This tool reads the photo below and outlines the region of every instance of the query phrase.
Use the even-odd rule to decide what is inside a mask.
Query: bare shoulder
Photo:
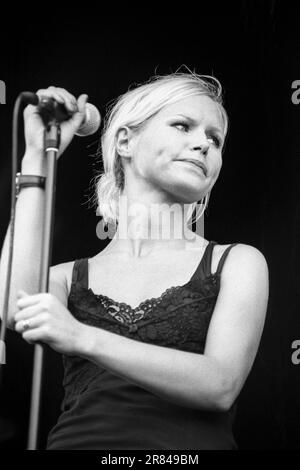
[[[235,265],[238,264],[245,268],[245,264],[249,267],[251,266],[259,268],[259,267],[263,268],[267,268],[267,262],[265,257],[260,250],[253,246],[241,243],[237,243],[236,245],[232,247],[229,251],[227,264]],[[224,252],[227,247],[231,246],[232,244],[228,245],[221,245]]]
[[[229,252],[227,256],[230,260],[226,261],[225,266],[229,264],[233,267],[235,263],[239,263],[240,255],[242,254],[246,256],[249,247],[249,253],[252,250],[259,252],[254,247],[240,243],[236,243],[235,247],[233,243],[227,244],[222,244],[216,243],[213,248],[211,269],[212,273],[216,272],[220,261],[225,251],[229,248]],[[195,245],[199,250],[203,250],[209,245],[210,241],[196,234]],[[222,276],[225,267],[224,265],[222,272]]]
[[[238,243],[230,249],[222,270],[221,281],[223,287],[227,286],[236,291],[236,292],[243,286],[247,289],[250,285],[255,287],[257,293],[268,292],[269,282],[269,273],[267,261],[264,255],[260,250],[253,246],[241,243]]]
[[[66,262],[55,265],[50,267],[49,278],[49,292],[54,295],[67,307],[67,302],[70,290],[72,274],[73,267],[75,261],[69,261],[71,262]]]
[[[221,272],[221,280],[236,278],[242,274],[256,275],[258,272],[263,273],[268,277],[268,267],[266,259],[262,252],[253,246],[241,243],[232,243],[223,245],[219,244],[215,245],[212,260],[212,272],[216,272],[221,259],[224,253],[227,251],[227,255]]]

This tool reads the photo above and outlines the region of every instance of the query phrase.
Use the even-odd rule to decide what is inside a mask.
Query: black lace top
[[[65,396],[62,405],[62,412],[56,425],[49,434],[47,449],[85,449],[168,449],[232,449],[236,447],[231,428],[232,412],[214,412],[189,408],[177,405],[159,397],[95,364],[79,357],[63,356]],[[230,245],[223,253],[215,273],[211,273],[212,250],[216,242],[211,241],[207,246],[195,272],[190,280],[184,285],[170,287],[160,297],[147,299],[134,309],[127,304],[118,302],[104,295],[96,295],[88,286],[88,258],[76,260],[74,264],[71,289],[68,301],[68,308],[79,321],[139,341],[180,350],[203,354],[207,332],[219,291],[221,271],[228,252],[235,244]]]

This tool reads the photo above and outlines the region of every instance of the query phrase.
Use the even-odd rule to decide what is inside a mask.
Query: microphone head
[[[94,134],[99,129],[101,122],[101,118],[100,114],[98,110],[93,104],[87,102],[86,107],[86,115],[84,121],[75,134],[78,136],[86,136]]]

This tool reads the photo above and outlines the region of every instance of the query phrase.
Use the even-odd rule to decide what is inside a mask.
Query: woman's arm
[[[23,289],[32,294],[39,291],[39,284],[42,242],[42,231],[44,216],[45,191],[38,187],[25,187],[21,191],[17,199],[15,211],[15,228],[10,288],[10,293],[8,301],[8,327],[13,328],[14,324],[13,317],[16,310],[17,290]],[[21,170],[23,175],[37,175],[47,177],[47,161],[44,155],[43,145],[44,137],[44,125],[36,106],[28,105],[24,111],[24,123],[26,150],[22,159]],[[77,101],[78,109],[68,121],[61,123],[61,143],[58,157],[61,155],[70,142],[83,120],[87,95],[81,95]],[[9,256],[10,227],[9,225],[1,252],[0,267],[0,317],[4,306],[8,260]],[[53,98],[62,103],[71,111],[71,99],[76,103],[76,99],[65,90],[60,88],[49,87],[45,90],[40,90],[36,93]]]
[[[244,244],[239,244],[231,249],[223,268],[220,290],[208,332],[205,350],[203,355],[149,344],[129,339],[102,329],[88,326],[78,322],[55,297],[43,294],[21,298],[19,306],[23,309],[16,315],[17,330],[21,332],[23,318],[30,318],[31,328],[23,333],[23,337],[29,342],[44,341],[57,350],[64,353],[81,356],[146,389],[168,400],[187,407],[209,409],[223,411],[229,409],[240,391],[252,366],[259,344],[267,308],[269,283],[267,262],[261,252],[255,248]],[[43,303],[43,314],[38,307],[38,302]]]
[[[263,255],[253,247],[240,244],[232,249],[223,268],[220,290],[208,332],[205,350],[203,355],[153,345],[131,340],[96,328],[87,328],[83,339],[79,346],[80,354],[94,362],[164,398],[185,406],[211,408],[219,410],[229,409],[240,391],[253,363],[259,344],[267,308],[268,296],[268,268]]]
[[[10,294],[8,304],[8,327],[13,329],[13,314],[16,310],[17,292],[21,287],[31,293],[38,292],[38,287],[39,272],[42,244],[42,233],[41,229],[43,220],[45,191],[41,188],[37,187],[25,187],[20,193],[16,203],[15,212],[15,225],[14,248],[10,288]],[[1,252],[0,271],[0,312],[3,312],[5,292],[9,247],[11,225],[9,224]],[[41,158],[32,154],[25,154],[22,161],[22,175],[26,174],[46,176],[45,162]]]

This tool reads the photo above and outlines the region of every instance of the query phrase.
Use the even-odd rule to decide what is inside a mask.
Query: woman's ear
[[[116,137],[116,148],[119,155],[123,157],[127,157],[127,158],[132,156],[132,151],[133,131],[125,125],[118,130]]]

